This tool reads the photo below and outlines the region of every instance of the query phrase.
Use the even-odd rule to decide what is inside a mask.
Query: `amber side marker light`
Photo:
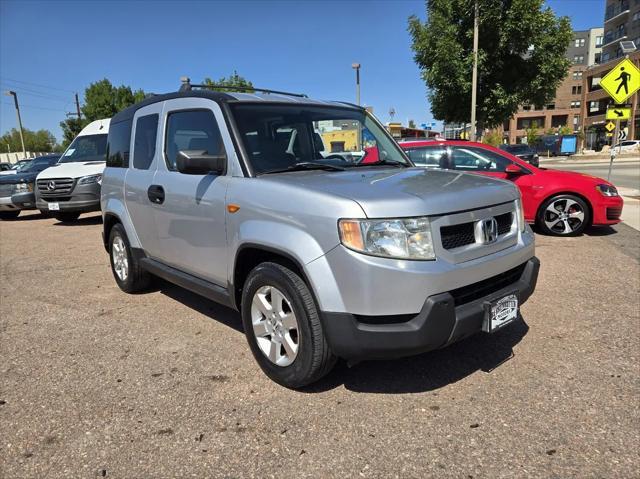
[[[364,242],[363,240],[359,222],[352,220],[339,220],[339,230],[342,243],[348,247],[360,251],[364,251]]]
[[[235,204],[228,204],[227,207],[227,209],[229,213],[236,213],[240,208],[241,207]]]

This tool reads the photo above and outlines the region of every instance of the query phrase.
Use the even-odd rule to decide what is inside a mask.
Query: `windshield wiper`
[[[311,162],[301,162],[290,166],[286,168],[271,170],[265,172],[260,174],[266,174],[281,173],[297,171],[312,170],[340,171],[344,171],[344,168],[339,166],[327,164]]]
[[[398,161],[379,160],[374,162],[368,163],[358,163],[350,165],[351,166],[357,167],[380,166],[387,166],[400,167],[404,168],[410,166],[406,164]]]

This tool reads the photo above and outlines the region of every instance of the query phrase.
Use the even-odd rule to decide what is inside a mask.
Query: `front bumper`
[[[18,193],[11,196],[11,201],[17,208],[22,210],[27,209],[35,209],[35,204],[36,204],[34,192],[21,192],[23,193]]]
[[[19,210],[21,209],[12,202],[12,198],[11,196],[7,196],[5,197],[0,197],[0,211],[14,211]]]
[[[100,195],[101,185],[95,183],[86,185],[75,185],[71,192],[63,194],[44,194],[38,191],[36,193],[36,208],[45,211],[50,211],[49,203],[53,202],[58,203],[59,211],[74,212],[91,212],[100,210]]]
[[[597,201],[593,201],[592,205],[593,211],[593,219],[592,224],[597,226],[600,225],[613,225],[619,223],[621,220],[621,215],[624,202],[621,196],[611,197],[601,196]]]
[[[521,265],[508,272],[475,284],[447,292],[429,296],[417,315],[373,316],[360,316],[347,313],[323,312],[322,316],[324,333],[333,352],[340,357],[353,360],[378,359],[407,356],[440,348],[481,331],[485,310],[485,302],[494,300],[516,291],[519,299],[519,304],[523,304],[533,292],[536,286],[540,263],[537,258],[533,257]]]

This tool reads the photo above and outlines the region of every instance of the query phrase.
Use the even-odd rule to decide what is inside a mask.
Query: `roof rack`
[[[252,87],[240,87],[224,85],[208,84],[191,84],[189,77],[181,77],[181,85],[179,91],[181,92],[186,91],[190,91],[194,88],[209,89],[217,90],[215,89],[236,90],[242,92],[256,92],[254,91],[270,94],[277,94],[297,97],[308,98],[306,94],[288,92]]]

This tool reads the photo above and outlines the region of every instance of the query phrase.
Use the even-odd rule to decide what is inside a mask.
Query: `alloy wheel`
[[[545,210],[543,219],[547,228],[554,233],[560,235],[568,235],[579,229],[583,224],[585,217],[585,213],[582,206],[577,202],[569,198],[561,198],[550,203]]]
[[[124,282],[128,278],[129,266],[126,247],[124,242],[121,236],[117,235],[113,238],[112,249],[112,253],[113,267],[119,279]]]
[[[295,359],[298,354],[300,337],[297,319],[290,302],[280,290],[272,286],[263,286],[256,291],[253,297],[251,307],[251,316],[254,336],[261,351],[272,363],[282,367],[289,366]]]

